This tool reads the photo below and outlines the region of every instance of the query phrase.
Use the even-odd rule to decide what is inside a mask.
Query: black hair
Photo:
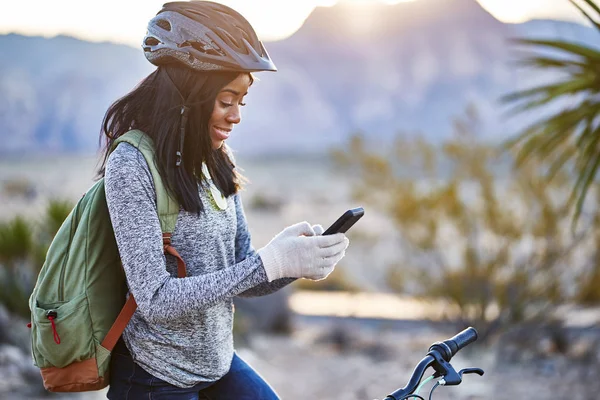
[[[139,129],[148,135],[154,143],[156,155],[156,164],[167,189],[185,211],[199,214],[203,211],[203,206],[198,190],[198,184],[203,178],[201,172],[202,162],[206,163],[214,183],[226,197],[239,191],[245,179],[236,169],[223,144],[218,150],[213,150],[208,125],[218,92],[238,76],[239,72],[196,71],[176,64],[161,65],[143,80],[129,93],[112,104],[108,109],[103,120],[100,139],[105,141],[104,157],[97,174],[103,176],[113,140],[132,129]],[[183,147],[183,162],[180,168],[176,166],[182,120],[181,115],[183,105],[189,108],[187,122],[185,122],[185,139]],[[251,84],[253,79],[250,74]]]

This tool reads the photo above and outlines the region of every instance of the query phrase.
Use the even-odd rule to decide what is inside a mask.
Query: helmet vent
[[[192,14],[208,19],[210,19],[210,16],[206,14],[196,10],[188,9],[187,8],[186,12]]]
[[[189,46],[202,53],[209,55],[222,57],[227,55],[215,44],[205,44],[198,42],[191,42],[187,41],[179,45],[180,48]]]
[[[156,24],[163,29],[169,31],[171,31],[171,25],[167,20],[161,19],[157,21]]]
[[[233,37],[230,33],[225,30],[221,28],[216,28],[214,31],[215,34],[219,36],[221,40],[222,40],[226,43],[228,43],[237,47],[239,52],[240,51],[244,53],[248,54],[246,47],[244,46],[242,42]]]
[[[215,32],[222,40],[226,42],[234,43],[238,42],[236,40],[230,33],[225,30],[221,28],[217,28],[216,27]]]
[[[215,14],[219,14],[219,15],[230,23],[232,23],[234,24],[236,20],[236,18],[231,15],[231,13],[224,11],[219,10],[215,10]]]
[[[160,42],[160,41],[154,37],[147,37],[144,42],[144,45],[149,47],[156,46],[161,43]]]

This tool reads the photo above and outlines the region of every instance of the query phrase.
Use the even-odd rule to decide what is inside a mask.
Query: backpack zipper
[[[65,268],[66,260],[65,262],[61,268],[61,270],[59,278],[59,283],[58,294],[59,302],[64,302],[64,282]]]
[[[68,256],[70,249],[70,242],[67,251],[67,256],[64,260],[60,271],[59,277],[58,298],[59,302],[64,302],[64,279],[67,261],[68,260]],[[72,223],[71,225],[71,233],[73,228]],[[72,238],[72,233],[71,236]]]
[[[70,236],[71,240],[69,240],[69,245],[66,251],[67,257],[64,258],[59,277],[58,299],[60,302],[64,302],[64,279],[66,267],[67,262],[70,251],[70,247],[74,233],[75,229],[74,224],[74,219],[72,219],[70,229]],[[77,210],[75,209],[72,213],[76,214]],[[78,208],[80,207],[75,207]]]

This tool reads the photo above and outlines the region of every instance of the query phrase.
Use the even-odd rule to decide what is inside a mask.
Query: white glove
[[[312,228],[316,236],[317,235],[322,235],[324,231],[324,228],[319,224],[315,225],[313,225]]]
[[[333,270],[338,262],[344,257],[349,241],[343,233],[324,236],[317,235],[316,232],[323,233],[323,228],[319,225],[312,226],[306,222],[301,222],[286,228],[276,236],[264,247],[258,250],[264,266],[269,282],[281,278],[305,278],[313,280],[325,279]]]

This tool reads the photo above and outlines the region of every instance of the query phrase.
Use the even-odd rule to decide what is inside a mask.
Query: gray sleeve
[[[149,322],[158,322],[189,317],[226,299],[231,298],[267,280],[259,255],[254,253],[231,266],[225,267],[217,271],[197,276],[178,278],[170,276],[166,269],[166,261],[163,251],[162,234],[157,213],[156,197],[151,173],[143,156],[135,147],[125,143],[119,145],[107,161],[105,176],[106,197],[110,216],[129,289],[135,298],[140,312]]]
[[[267,295],[275,292],[296,280],[295,278],[283,278],[268,282],[266,274],[261,260],[251,243],[251,236],[249,231],[241,198],[237,193],[234,198],[236,207],[237,221],[236,242],[235,246],[236,262],[241,262],[245,259],[259,257],[261,267],[259,272],[264,275],[264,282],[261,283],[237,295],[241,297],[254,297]]]

